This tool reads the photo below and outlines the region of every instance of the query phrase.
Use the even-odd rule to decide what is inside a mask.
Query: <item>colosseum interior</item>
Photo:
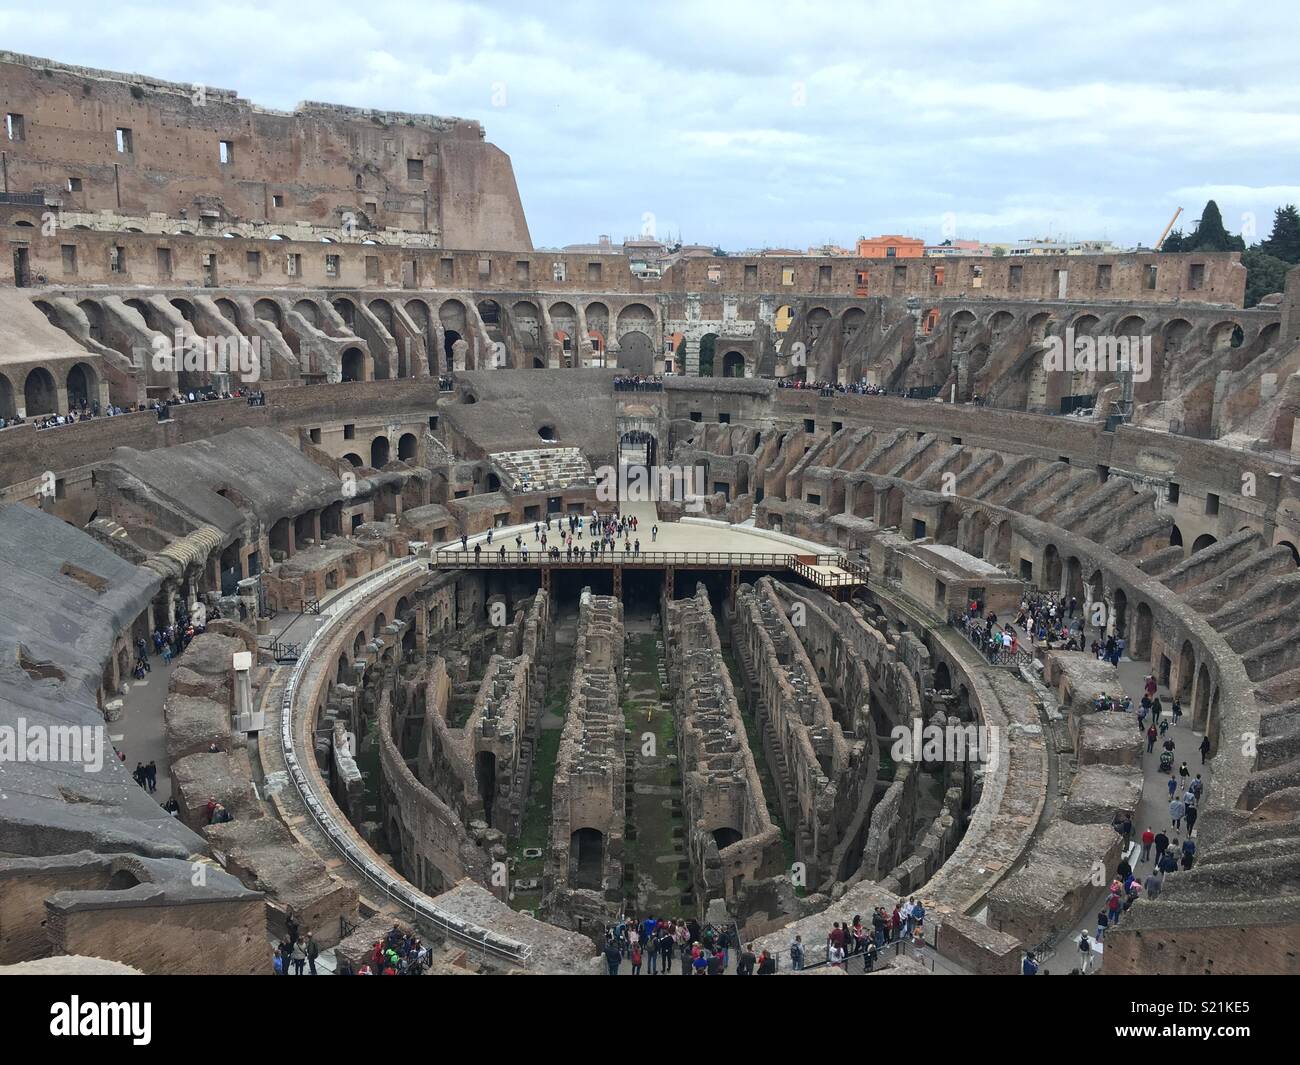
[[[1154,683],[1200,791],[1196,858],[1107,932],[1097,966],[1106,975],[1300,972],[1300,267],[1280,292],[1247,310],[1238,253],[919,258],[683,256],[655,279],[632,273],[625,257],[534,250],[509,159],[474,121],[309,103],[283,114],[211,88],[200,113],[188,86],[3,53],[0,94],[23,135],[5,142],[0,224],[0,744],[8,743],[0,811],[0,966],[82,954],[152,973],[267,973],[286,932],[311,930],[326,970],[364,964],[375,935],[399,923],[430,945],[428,972],[603,973],[605,931],[629,915],[733,932],[791,972],[797,934],[809,971],[825,964],[831,923],[921,902],[926,960],[882,949],[875,970],[1007,975],[1089,926],[1148,820],[1170,801],[1144,731],[1100,701]],[[1147,366],[1055,370],[1046,354],[1066,336],[1141,339]],[[1015,645],[971,639],[970,604],[1004,624],[1046,597],[1058,599],[1068,640],[1017,628]],[[37,735],[77,744],[76,764],[33,753]],[[593,513],[636,521],[600,550]],[[672,483],[625,476],[643,467],[673,473]],[[1114,666],[1088,648],[1122,639]]]

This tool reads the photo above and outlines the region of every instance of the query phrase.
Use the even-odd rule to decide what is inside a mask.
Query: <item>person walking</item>
[[[1169,803],[1169,809],[1171,818],[1172,826],[1175,830],[1181,830],[1181,822],[1185,814],[1186,809],[1184,804],[1181,799],[1176,797]]]
[[[300,938],[294,943],[291,954],[292,963],[294,968],[294,975],[303,975],[303,970],[307,960],[307,956],[303,940]]]
[[[1152,847],[1155,839],[1155,834],[1149,825],[1143,833],[1141,837],[1141,861],[1145,862],[1149,860]]]
[[[1202,740],[1199,748],[1201,756],[1201,764],[1204,765],[1211,747],[1211,742],[1207,734]]]
[[[319,944],[315,941],[312,933],[307,933],[306,937],[305,952],[310,974],[314,976],[318,975],[316,967],[316,961],[320,953]]]

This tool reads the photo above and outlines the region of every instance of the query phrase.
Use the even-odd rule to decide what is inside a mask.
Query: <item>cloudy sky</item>
[[[474,118],[512,159],[536,246],[654,233],[728,248],[849,244],[860,235],[899,232],[926,238],[1009,239],[1048,235],[1152,244],[1178,205],[1195,219],[1207,198],[1216,197],[1229,230],[1266,237],[1275,205],[1300,201],[1300,100],[1294,0],[1160,4],[1096,0],[1086,5],[979,0],[780,3],[751,0],[673,3],[390,0],[251,3],[47,0],[0,10],[0,47],[63,61],[228,88],[261,105],[286,109],[305,99]]]

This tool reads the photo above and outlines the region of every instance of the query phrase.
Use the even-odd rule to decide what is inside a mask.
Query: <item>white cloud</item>
[[[146,0],[110,5],[84,0],[49,0],[37,20],[25,11],[0,12],[0,39],[10,48],[65,61],[235,89],[258,104],[285,109],[307,99],[476,118],[513,161],[535,241],[547,245],[637,232],[645,210],[691,239],[732,247],[806,244],[909,228],[935,238],[945,211],[956,212],[961,236],[1016,237],[1047,232],[1151,241],[1180,202],[1194,217],[1213,194],[1231,228],[1238,213],[1270,218],[1273,205],[1297,201],[1300,89],[1294,78],[1290,0],[1219,4],[1188,18],[1186,5],[1104,0],[1066,15],[1055,2],[913,0],[845,5],[836,1],[722,0],[619,7],[558,0],[541,7],[523,0],[421,4],[411,0],[210,3],[196,7]]]

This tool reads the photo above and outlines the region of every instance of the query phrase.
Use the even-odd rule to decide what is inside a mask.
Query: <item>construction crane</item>
[[[1184,209],[1180,206],[1168,223],[1155,245],[1154,251],[1160,251],[1167,237],[1175,223]]]

